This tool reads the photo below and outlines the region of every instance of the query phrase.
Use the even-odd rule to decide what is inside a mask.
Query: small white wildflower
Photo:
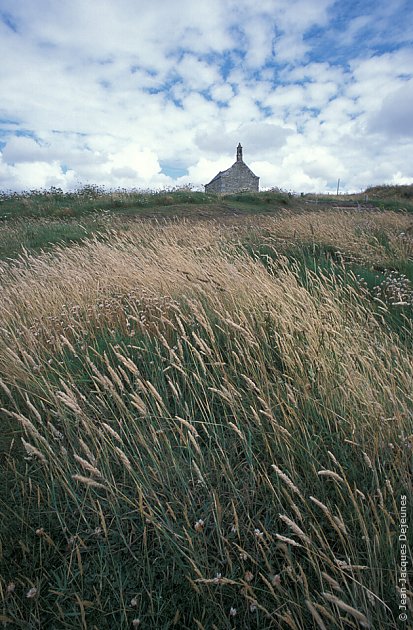
[[[233,617],[235,617],[237,613],[237,610],[233,607],[231,607],[230,610],[229,615]]]
[[[26,597],[27,598],[32,599],[36,597],[37,593],[37,588],[33,587],[27,592]]]
[[[254,530],[254,534],[255,536],[258,540],[262,540],[264,537],[264,533],[257,528]]]
[[[203,531],[205,524],[203,520],[201,519],[200,519],[194,524],[194,528],[196,532],[199,532]]]
[[[131,600],[130,604],[132,607],[136,607],[138,604],[138,602],[137,597],[133,597]]]
[[[366,595],[367,593],[367,597],[371,605],[375,606],[376,604],[376,600],[372,593],[368,590],[367,589]]]

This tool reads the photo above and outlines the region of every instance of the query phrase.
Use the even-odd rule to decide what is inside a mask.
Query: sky
[[[245,163],[260,177],[260,189],[279,188],[295,192],[335,192],[339,178],[341,192],[358,192],[376,184],[405,184],[413,182],[413,4],[412,0],[183,0],[0,0],[0,190],[18,191],[59,187],[66,191],[89,185],[117,188],[161,189],[189,185],[200,188],[235,161],[237,143],[242,142]]]

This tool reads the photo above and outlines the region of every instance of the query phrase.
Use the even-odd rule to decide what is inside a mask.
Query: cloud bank
[[[0,53],[3,61],[0,72],[0,189],[18,190],[56,186],[69,190],[88,183],[113,187],[166,187],[191,183],[200,187],[235,160],[235,146],[242,141],[245,160],[261,179],[261,187],[278,187],[298,191],[334,191],[339,177],[345,190],[358,191],[374,183],[404,183],[413,179],[413,131],[411,114],[413,103],[413,10],[409,1],[375,1],[336,3],[332,0],[261,0],[257,7],[248,0],[209,0],[208,4],[184,0],[152,0],[151,4],[124,0],[63,0],[58,3],[47,0],[0,0]]]

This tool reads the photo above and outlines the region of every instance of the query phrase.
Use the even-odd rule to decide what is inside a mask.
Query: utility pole
[[[339,194],[340,178],[339,179],[338,177],[337,188],[337,197]]]

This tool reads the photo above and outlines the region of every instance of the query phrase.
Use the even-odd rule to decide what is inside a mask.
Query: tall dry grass
[[[255,228],[261,235],[263,229],[268,229],[268,235],[264,234],[263,242],[274,243],[279,248],[291,246],[297,242],[313,243],[330,246],[347,257],[352,256],[361,261],[384,264],[399,259],[408,259],[413,257],[413,219],[411,213],[381,212],[374,210],[351,210],[336,212],[329,210],[322,210],[318,212],[298,213],[291,211],[286,211],[274,217],[264,218],[256,222]]]
[[[374,312],[369,291],[337,274],[301,274],[300,269],[281,255],[265,266],[240,246],[246,236],[259,230],[242,222],[236,225],[198,224],[142,225],[101,242],[94,240],[1,266],[0,349],[4,419],[10,441],[7,457],[9,497],[3,503],[8,531],[3,531],[1,592],[5,621],[37,627],[82,628],[144,627],[161,628],[398,628],[398,528],[401,494],[411,498],[412,364],[409,346]],[[264,221],[260,228],[268,242],[293,229],[292,237],[335,238],[340,231],[351,242],[360,218],[338,215],[336,230],[330,228],[332,214],[301,218]],[[380,229],[397,232],[401,227],[379,217]]]

